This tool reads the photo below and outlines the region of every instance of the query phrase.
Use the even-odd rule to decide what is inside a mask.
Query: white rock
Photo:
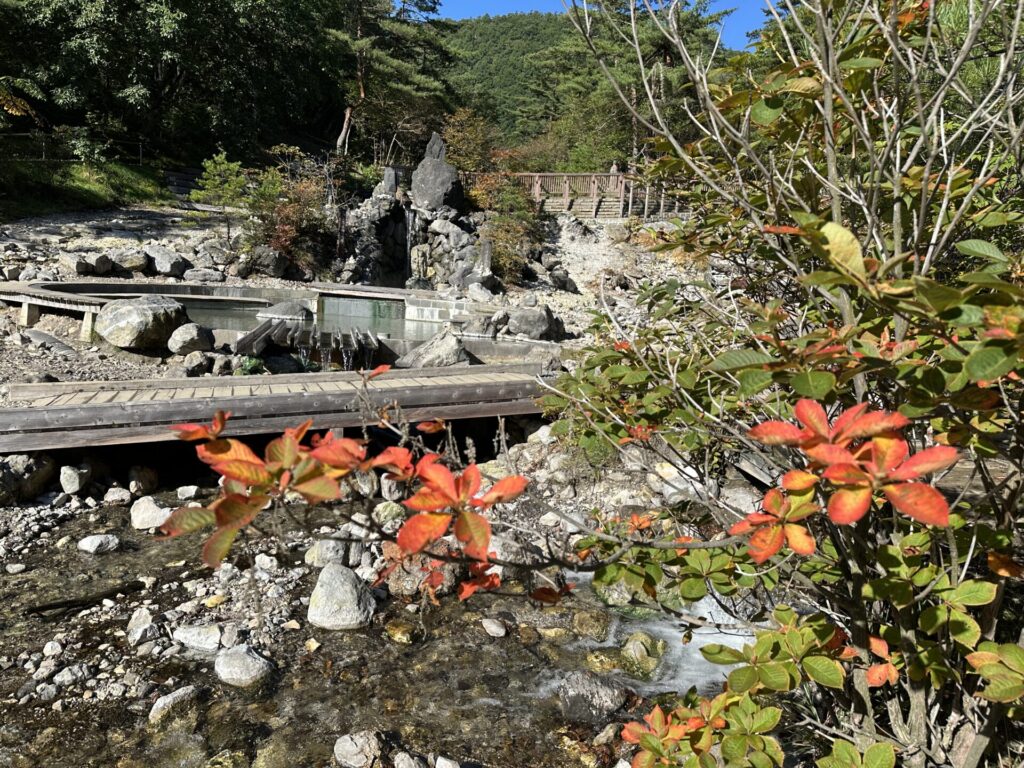
[[[100,535],[90,535],[80,540],[77,545],[78,549],[89,554],[100,554],[115,551],[119,546],[120,542],[117,536],[110,534],[104,534]]]
[[[348,543],[333,539],[323,539],[315,542],[306,552],[304,558],[306,564],[316,568],[321,568],[332,562],[345,563],[347,558]]]
[[[195,686],[190,685],[174,691],[161,697],[155,701],[149,714],[149,722],[156,725],[165,717],[185,705],[197,699],[198,691]]]
[[[160,527],[170,517],[172,510],[160,506],[152,496],[144,496],[136,501],[132,506],[130,511],[132,527],[143,530]]]
[[[190,501],[196,499],[199,493],[199,486],[194,485],[178,487],[177,492],[177,499],[184,501]]]
[[[332,562],[327,564],[321,572],[309,601],[307,619],[312,625],[331,630],[363,628],[369,624],[374,614],[376,605],[370,590],[354,571],[336,562]]]
[[[336,742],[334,748],[334,759],[343,768],[369,768],[377,765],[381,755],[381,743],[377,733],[368,730],[342,736]]]
[[[107,505],[126,505],[131,503],[132,497],[131,493],[127,488],[115,487],[111,487],[104,496],[103,503]]]
[[[279,568],[279,564],[276,558],[270,555],[263,553],[258,553],[254,559],[254,564],[258,569],[271,572],[277,571]]]
[[[64,492],[72,495],[81,493],[87,487],[92,475],[92,469],[87,465],[83,465],[79,467],[69,466],[61,466],[59,477],[61,486]]]
[[[418,758],[404,751],[393,754],[391,757],[393,768],[427,768],[425,762]]]
[[[274,664],[258,654],[245,644],[241,644],[220,651],[216,658],[214,667],[217,677],[226,684],[238,687],[246,688],[258,684],[274,671]]]
[[[435,759],[434,768],[460,768],[460,763],[445,757],[439,756]]]
[[[10,575],[16,575],[21,573],[25,571],[27,567],[25,564],[19,563],[10,563],[5,565],[6,572]]]
[[[496,638],[500,638],[505,636],[507,632],[505,625],[500,621],[489,618],[482,618],[481,624],[487,634],[492,637]]]
[[[62,645],[56,641],[48,641],[43,648],[43,655],[46,657],[55,657],[60,655],[63,651]]]
[[[221,627],[215,623],[206,625],[190,625],[180,626],[175,629],[172,636],[174,640],[187,648],[195,651],[211,653],[217,651],[221,644]]]

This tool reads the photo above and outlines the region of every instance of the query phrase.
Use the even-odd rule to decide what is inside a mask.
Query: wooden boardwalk
[[[413,422],[436,418],[453,419],[535,413],[540,410],[535,400],[542,390],[537,378],[540,366],[520,365],[516,366],[473,366],[454,369],[392,370],[364,384],[358,373],[337,373],[102,382],[69,382],[11,385],[11,399],[28,405],[0,410],[0,454],[5,453],[175,440],[177,435],[168,428],[179,423],[208,422],[217,409],[233,413],[226,434],[245,435],[278,432],[312,417],[315,429],[359,427],[379,422],[381,410],[388,409],[392,421],[403,420]]]

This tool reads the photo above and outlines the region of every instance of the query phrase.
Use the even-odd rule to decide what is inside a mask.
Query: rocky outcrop
[[[345,224],[348,257],[341,270],[340,281],[347,283],[353,283],[401,286],[407,278],[407,252],[413,216],[396,196],[395,192],[389,192],[390,186],[378,185],[374,195],[356,208],[346,213]]]
[[[57,471],[57,464],[49,457],[44,454],[28,455],[23,453],[0,457],[0,505],[6,505],[33,499],[41,494],[53,480]]]
[[[243,255],[236,264],[236,272],[239,277],[247,277],[253,274],[260,274],[271,277],[279,278],[283,276],[288,268],[289,262],[287,257],[279,251],[268,246],[261,246],[254,247],[249,253]]]
[[[458,209],[464,204],[464,194],[457,168],[446,161],[446,149],[443,141],[438,134],[434,133],[428,145],[424,158],[412,174],[412,197],[416,207],[428,211],[435,211],[446,206]]]
[[[167,297],[157,295],[111,301],[105,305],[97,315],[95,329],[98,334],[112,345],[125,349],[152,350],[164,348],[175,330],[188,321],[184,307],[178,302]]]

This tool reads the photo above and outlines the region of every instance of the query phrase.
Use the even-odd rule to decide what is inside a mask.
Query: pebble
[[[132,499],[131,493],[128,489],[119,487],[113,487],[108,489],[103,499],[104,505],[117,506],[128,505]]]
[[[62,490],[66,493],[73,495],[81,493],[88,484],[92,474],[91,468],[85,465],[80,467],[66,466],[61,467],[59,474],[59,479]]]
[[[133,614],[129,621],[127,628],[127,639],[130,646],[135,647],[145,642],[155,640],[160,634],[159,627],[153,624],[153,615],[146,607],[139,607]]]
[[[345,563],[347,558],[347,542],[330,539],[322,539],[315,542],[305,553],[304,560],[306,564],[316,568],[322,568],[331,562]]]
[[[273,672],[274,666],[270,661],[256,653],[247,644],[242,644],[220,651],[216,658],[214,667],[217,677],[226,684],[237,687],[248,688],[261,682]]]
[[[21,573],[25,571],[27,567],[25,564],[19,563],[10,563],[5,565],[6,572],[10,575],[16,575]]]
[[[184,501],[190,501],[196,499],[200,490],[198,486],[193,485],[179,487],[177,490],[177,499]]]
[[[487,618],[481,619],[481,624],[486,633],[493,638],[503,638],[507,633],[504,623],[498,620]]]
[[[460,763],[446,757],[439,756],[435,759],[434,768],[461,768]]]
[[[43,648],[43,655],[47,657],[55,657],[60,655],[63,651],[62,645],[56,641],[48,641]]]
[[[195,686],[189,685],[158,698],[151,708],[148,719],[150,723],[157,724],[165,717],[184,705],[197,699],[198,691]]]
[[[90,554],[101,554],[114,551],[119,547],[120,542],[117,536],[109,534],[103,534],[101,535],[91,535],[84,538],[79,541],[77,546],[80,551]]]
[[[420,759],[404,751],[393,754],[391,757],[393,768],[427,768],[426,763]]]

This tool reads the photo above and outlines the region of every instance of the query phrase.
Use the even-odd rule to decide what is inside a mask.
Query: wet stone
[[[154,702],[149,714],[149,723],[158,724],[166,717],[180,711],[194,701],[198,695],[198,690],[195,686],[189,685],[174,691],[161,697]]]
[[[120,541],[117,536],[109,534],[87,536],[79,541],[77,546],[80,551],[90,554],[101,554],[114,551],[120,546]]]
[[[374,615],[376,605],[374,598],[365,584],[354,571],[335,562],[329,562],[321,572],[309,601],[307,619],[312,625],[330,630],[353,629],[367,626]]]
[[[370,768],[379,762],[381,755],[381,740],[375,732],[367,730],[358,732],[340,737],[336,742],[334,748],[334,759],[343,768]]]
[[[207,653],[216,652],[221,646],[221,628],[215,624],[203,625],[181,626],[174,631],[172,636],[174,640],[190,650]]]
[[[215,673],[220,681],[235,687],[247,688],[257,685],[267,678],[274,671],[274,665],[270,661],[256,653],[250,646],[243,644],[219,651],[215,663]]]

